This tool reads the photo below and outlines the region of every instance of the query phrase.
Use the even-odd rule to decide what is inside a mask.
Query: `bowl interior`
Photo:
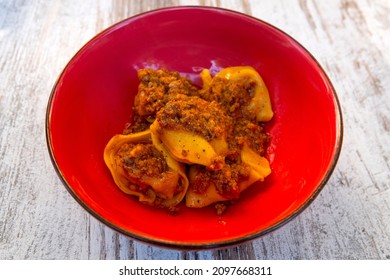
[[[259,20],[231,11],[207,8],[182,7],[153,11],[130,18],[112,27],[98,35],[89,42],[74,56],[58,79],[49,101],[47,117],[47,136],[50,153],[56,168],[67,188],[80,204],[101,221],[121,232],[139,240],[148,241],[156,244],[189,247],[211,247],[231,244],[257,237],[278,227],[300,212],[318,193],[330,175],[338,156],[341,139],[341,119],[337,100],[331,84],[318,64],[297,42],[279,30]],[[132,112],[133,99],[138,87],[137,70],[144,67],[163,68],[180,72],[199,84],[199,69],[207,68],[214,72],[224,67],[250,64],[261,74],[269,90],[275,115],[265,128],[273,136],[268,151],[272,172],[265,182],[256,184],[243,193],[239,203],[230,207],[223,217],[216,216],[212,207],[201,209],[188,209],[181,207],[179,216],[172,216],[163,211],[142,205],[134,198],[126,195],[117,188],[103,161],[103,150],[108,141],[114,134],[121,133]]]

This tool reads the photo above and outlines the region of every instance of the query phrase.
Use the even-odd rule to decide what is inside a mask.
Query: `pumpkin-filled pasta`
[[[224,158],[228,151],[227,137],[231,129],[231,120],[215,102],[208,102],[198,97],[191,97],[180,95],[175,99],[170,101],[156,114],[156,118],[151,127],[152,134],[156,135],[175,159],[188,164],[200,164],[214,170],[221,169],[224,164]]]
[[[229,136],[229,152],[226,157],[224,167],[220,170],[212,170],[196,165],[190,167],[189,174],[189,180],[190,184],[186,196],[186,207],[200,208],[218,202],[234,200],[238,199],[241,192],[257,181],[262,181],[272,172],[268,161],[264,156],[265,152],[265,148],[270,138],[265,134],[261,133],[262,127],[247,121],[241,121],[236,123],[233,132]]]
[[[238,199],[242,191],[257,181],[263,181],[265,177],[270,174],[270,167],[268,162],[265,158],[257,156],[259,161],[255,162],[255,166],[250,165],[245,162],[225,165],[222,170],[214,171],[208,170],[203,167],[195,165],[190,167],[189,174],[190,186],[186,195],[186,206],[193,208],[200,208],[219,202],[234,200]]]
[[[201,96],[207,100],[216,100],[226,108],[230,114],[236,113],[240,113],[237,117],[250,119],[259,122],[265,122],[271,120],[273,116],[273,112],[268,90],[262,78],[254,68],[249,66],[239,66],[235,67],[230,67],[222,70],[212,78],[211,78],[209,70],[206,69],[202,71],[201,76],[204,84]]]
[[[104,152],[104,159],[118,187],[124,192],[131,195],[137,196],[141,202],[154,206],[169,207],[176,206],[184,198],[188,185],[188,180],[186,175],[184,166],[172,159],[166,151],[154,145],[151,136],[150,130],[126,135],[117,135],[112,138],[107,145]]]
[[[257,181],[263,181],[271,172],[271,166],[265,155],[270,138],[261,125],[273,117],[273,113],[269,93],[262,78],[253,67],[245,66],[225,68],[212,77],[208,70],[204,70],[199,74],[203,83],[201,88],[194,86],[189,80],[178,73],[165,70],[142,69],[137,72],[140,82],[134,102],[132,121],[127,125],[122,134],[116,135],[108,142],[104,152],[104,159],[117,186],[125,193],[138,197],[139,201],[149,205],[174,209],[183,201],[183,205],[192,208],[202,208],[215,203],[218,215],[222,213],[230,202],[238,200],[242,192]]]

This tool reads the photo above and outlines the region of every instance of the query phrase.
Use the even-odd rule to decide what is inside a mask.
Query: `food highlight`
[[[222,214],[228,205],[238,200],[242,192],[255,182],[264,180],[271,172],[270,164],[265,155],[270,138],[261,125],[274,117],[268,90],[262,78],[254,68],[249,66],[226,67],[212,77],[208,69],[204,69],[200,74],[204,86],[199,88],[177,72],[170,72],[164,69],[142,69],[138,71],[139,84],[137,93],[135,97],[132,122],[128,124],[122,134],[114,135],[105,147],[104,160],[111,173],[116,185],[125,193],[137,197],[140,202],[153,206],[167,209],[172,213],[176,213],[180,203],[184,200],[186,206],[192,208],[201,208],[214,204],[218,215]]]

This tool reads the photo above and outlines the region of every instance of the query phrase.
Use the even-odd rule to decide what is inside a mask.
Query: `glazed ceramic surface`
[[[192,7],[179,7],[152,11],[132,17],[115,25],[94,37],[70,61],[60,76],[53,90],[48,104],[46,129],[49,151],[56,169],[68,190],[79,203],[94,216],[107,225],[132,238],[158,245],[180,248],[210,248],[230,245],[253,239],[278,228],[300,213],[316,196],[324,186],[334,168],[341,148],[342,132],[341,113],[335,92],[328,78],[317,62],[300,44],[280,30],[256,18],[223,9]],[[226,66],[251,65],[262,75],[268,88],[275,114],[273,119],[264,126],[272,138],[267,154],[273,173],[263,182],[256,183],[243,193],[238,203],[230,207],[223,217],[217,216],[212,206],[202,209],[189,209],[182,205],[178,215],[170,215],[165,212],[139,203],[136,199],[121,192],[114,183],[110,173],[103,161],[103,149],[113,134],[121,133],[125,125],[131,118],[133,101],[138,85],[137,70],[145,67],[160,68],[177,71],[190,78],[195,84],[200,85],[199,72],[206,67],[214,74]]]

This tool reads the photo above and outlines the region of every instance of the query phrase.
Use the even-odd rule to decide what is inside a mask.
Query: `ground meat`
[[[123,134],[128,134],[140,132],[147,130],[150,126],[154,119],[155,118],[150,116],[146,117],[143,117],[136,114],[134,114],[133,117],[133,119],[131,123],[127,123],[123,132]]]
[[[246,110],[244,109],[249,103],[253,97],[254,93],[254,85],[251,81],[244,79],[237,81],[233,81],[220,77],[214,77],[212,81],[208,87],[204,89],[199,92],[200,97],[208,101],[215,101],[219,103],[227,113],[235,118],[248,118]]]
[[[227,208],[227,204],[220,202],[218,203],[216,203],[215,206],[216,213],[219,217],[220,216],[225,213],[225,212]]]
[[[183,77],[177,72],[169,72],[164,69],[157,70],[149,69],[142,69],[138,71],[138,77],[140,81],[138,89],[138,93],[135,99],[135,104],[134,109],[138,114],[142,116],[155,114],[159,110],[170,100],[178,94],[190,95],[194,95],[198,93],[198,89],[191,84],[189,80]]]
[[[123,167],[128,173],[129,176],[135,181],[142,186],[141,180],[143,176],[147,176],[157,178],[164,172],[168,170],[168,166],[164,157],[152,144],[126,144],[121,147],[118,153],[118,158],[120,156]]]
[[[218,193],[226,198],[231,199],[238,199],[240,192],[238,183],[248,177],[250,169],[246,164],[237,162],[238,163],[225,164],[221,170],[209,170],[205,167],[199,167],[199,171],[196,175],[192,185],[194,192],[201,194],[206,192],[207,188],[211,182],[215,185]]]
[[[218,104],[214,101],[210,102],[204,100],[198,97],[190,97],[182,95],[178,95],[175,99],[170,101],[157,113],[156,118],[161,128],[175,129],[185,131],[189,131],[198,135],[200,135],[208,141],[223,136],[230,132],[232,128],[231,123],[231,118],[225,114]]]
[[[270,140],[270,136],[264,132],[264,130],[262,126],[245,119],[239,119],[241,120],[236,120],[234,124],[234,128],[233,132],[229,137],[230,150],[233,152],[241,149],[243,144],[245,143],[252,149],[258,153],[259,155],[264,156],[265,152]]]

